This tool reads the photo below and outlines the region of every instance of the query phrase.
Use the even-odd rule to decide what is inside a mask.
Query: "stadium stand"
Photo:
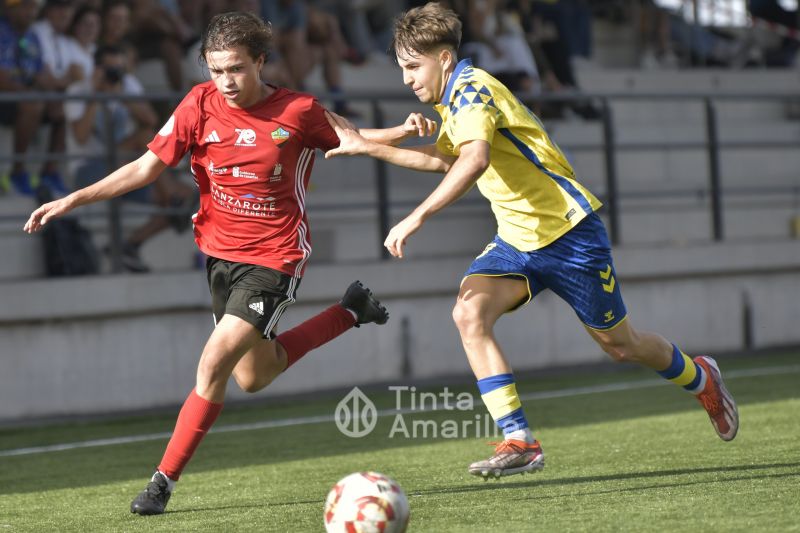
[[[637,33],[624,22],[595,19],[593,62],[575,65],[580,88],[589,94],[609,95],[616,142],[615,161],[619,213],[617,269],[630,306],[668,332],[684,332],[686,349],[724,351],[800,343],[792,318],[797,317],[800,197],[799,125],[794,111],[800,88],[798,69],[638,68]],[[26,353],[12,372],[0,372],[0,420],[68,413],[131,410],[178,403],[190,386],[197,354],[210,326],[207,291],[193,241],[185,234],[162,233],[140,250],[154,273],[43,281],[42,241],[21,232],[22,222],[33,206],[32,200],[0,195],[0,248],[12,251],[0,265],[0,290],[4,301],[21,302],[0,311],[0,355]],[[396,379],[408,358],[416,378],[467,372],[449,316],[457,282],[468,262],[494,235],[492,214],[473,191],[415,235],[408,261],[381,262],[376,162],[363,158],[318,160],[307,201],[315,247],[299,304],[286,315],[286,327],[303,320],[318,303],[338,298],[338,288],[354,276],[368,281],[392,311],[393,327],[365,331],[365,336],[343,338],[299,365],[304,369],[281,378],[266,394],[274,395]],[[588,338],[575,337],[572,311],[547,292],[531,308],[516,314],[500,328],[519,369],[605,360]],[[399,70],[391,62],[374,58],[361,65],[342,64],[342,87],[365,127],[374,122],[377,97],[383,124],[397,123],[421,106],[408,95],[403,96]],[[548,121],[546,127],[572,160],[580,180],[601,197],[608,195],[603,123],[570,115]],[[439,178],[386,168],[392,220],[396,220],[428,193]],[[714,242],[706,106],[707,95],[713,95],[720,146],[718,162],[723,189],[722,241]],[[108,204],[85,207],[79,215],[100,246],[108,241]],[[165,88],[161,65],[143,61],[137,73],[153,91]],[[23,375],[45,370],[39,395],[26,394]],[[324,96],[326,84],[319,65],[306,80],[306,89]],[[124,231],[139,225],[149,214],[128,209],[123,218]],[[675,313],[674,302],[696,301],[694,308]],[[530,337],[540,340],[535,354],[529,354]],[[9,130],[0,130],[0,143],[10,143]],[[92,379],[96,387],[80,387],[84,379]]]

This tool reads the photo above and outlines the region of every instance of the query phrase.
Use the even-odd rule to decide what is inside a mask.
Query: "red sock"
[[[174,432],[168,444],[164,455],[157,469],[176,482],[189,461],[203,438],[213,424],[223,407],[223,403],[212,403],[199,396],[194,389],[187,398],[178,416]]]
[[[356,321],[352,313],[338,303],[292,329],[279,334],[276,339],[283,347],[287,354],[287,369],[307,353],[337,337],[354,326]]]

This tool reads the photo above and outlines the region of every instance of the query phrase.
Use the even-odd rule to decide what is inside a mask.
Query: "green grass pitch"
[[[800,531],[800,353],[788,352],[719,359],[729,389],[740,404],[741,429],[735,441],[726,444],[716,437],[704,411],[691,396],[671,384],[658,385],[652,373],[636,369],[608,372],[575,372],[521,379],[519,393],[540,395],[524,401],[525,412],[546,453],[544,472],[485,482],[466,473],[467,464],[491,453],[487,438],[387,438],[395,420],[393,415],[382,416],[371,435],[356,440],[342,435],[331,421],[209,434],[184,474],[164,516],[140,517],[129,513],[129,502],[143,488],[166,443],[165,437],[126,443],[10,456],[9,450],[115,437],[171,432],[175,413],[110,420],[0,429],[0,531],[102,531],[238,531],[321,532],[323,499],[335,481],[354,471],[375,470],[394,477],[408,493],[411,509],[410,532],[571,531]],[[332,416],[342,393],[285,401],[225,407],[216,427],[311,416]],[[484,412],[476,393],[475,411],[440,411],[403,415],[410,431],[413,420],[470,420]],[[365,390],[381,410],[393,407],[395,396],[384,388]],[[449,390],[474,392],[474,384],[462,384]],[[439,392],[442,386],[418,389]],[[596,386],[611,383],[606,391]]]

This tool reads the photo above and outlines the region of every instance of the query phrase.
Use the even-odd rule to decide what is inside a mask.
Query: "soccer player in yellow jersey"
[[[366,154],[406,168],[446,173],[440,184],[416,209],[390,231],[384,244],[393,256],[402,258],[404,244],[431,216],[454,202],[475,184],[490,202],[497,221],[497,236],[471,264],[462,282],[453,315],[482,398],[506,438],[489,459],[469,465],[471,474],[497,477],[541,469],[545,462],[540,444],[532,435],[517,393],[511,368],[492,332],[498,317],[532,300],[541,290],[550,289],[571,305],[588,333],[614,360],[640,363],[695,394],[705,408],[718,435],[727,442],[735,437],[738,429],[738,414],[735,402],[724,386],[717,364],[708,356],[691,358],[661,336],[635,329],[625,308],[614,269],[609,242],[603,223],[596,212],[602,204],[577,181],[568,160],[546,133],[540,121],[498,81],[466,59],[459,61],[456,55],[461,35],[461,24],[455,13],[434,3],[405,12],[396,22],[392,46],[406,85],[410,87],[421,102],[433,104],[443,120],[435,145],[403,148],[381,144],[375,129],[358,133],[336,117],[330,119],[342,143],[325,156]],[[433,134],[437,124],[419,115],[412,115],[421,135]]]

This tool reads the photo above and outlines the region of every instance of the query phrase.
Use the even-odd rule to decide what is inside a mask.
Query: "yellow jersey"
[[[434,106],[443,121],[436,144],[439,151],[458,157],[462,143],[474,140],[484,140],[490,144],[490,165],[477,182],[479,190],[490,202],[497,221],[499,237],[522,252],[539,249],[553,242],[603,204],[575,179],[574,171],[561,150],[549,137],[539,119],[528,109],[500,82],[483,70],[474,67],[468,58],[458,63],[447,84],[441,103]]]

